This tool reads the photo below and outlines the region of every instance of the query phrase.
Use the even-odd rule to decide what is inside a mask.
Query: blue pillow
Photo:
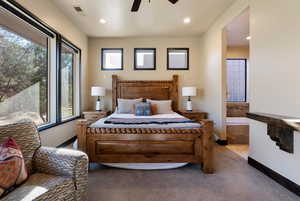
[[[136,104],[135,105],[135,115],[138,116],[150,116],[152,115],[151,108],[151,104],[149,103],[138,103]]]

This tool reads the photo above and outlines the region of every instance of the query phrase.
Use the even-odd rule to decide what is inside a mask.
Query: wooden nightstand
[[[90,122],[94,122],[102,118],[106,117],[111,113],[108,111],[85,111],[87,112],[83,112],[84,118],[85,119],[89,121]]]
[[[188,111],[184,110],[180,110],[179,113],[183,116],[192,120],[199,121],[205,119],[207,119],[208,114],[206,112],[202,112],[198,110]]]

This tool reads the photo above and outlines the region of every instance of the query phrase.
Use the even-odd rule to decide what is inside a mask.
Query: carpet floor
[[[151,171],[131,170],[127,170],[107,167],[97,164],[92,164],[89,173],[89,192],[88,190],[89,201],[300,201],[300,198],[260,172],[248,165],[246,159],[228,148],[221,146],[216,146],[215,152],[216,158],[215,162],[216,168],[216,173],[212,175],[205,175],[200,170],[200,165],[194,164],[190,164],[181,168],[170,170]]]

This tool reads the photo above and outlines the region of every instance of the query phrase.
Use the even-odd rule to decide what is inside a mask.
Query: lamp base
[[[188,111],[192,111],[192,101],[187,101],[186,106],[186,110]]]
[[[96,111],[101,111],[101,102],[100,101],[96,101],[96,108],[95,106]]]

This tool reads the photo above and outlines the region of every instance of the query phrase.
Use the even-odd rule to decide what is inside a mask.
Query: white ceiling
[[[250,12],[248,8],[247,10],[237,17],[226,27],[228,32],[228,46],[247,46],[249,45],[249,41],[246,39],[250,32],[249,30],[250,28],[250,24],[249,22]]]
[[[194,36],[199,35],[207,30],[208,28],[219,15],[236,0],[179,0],[177,4],[173,5],[167,0],[151,0],[151,4],[148,0],[142,0],[140,10],[136,13],[130,12],[132,6],[133,0],[52,0],[67,16],[89,36],[96,37],[121,37],[144,36]],[[84,11],[84,15],[79,15],[72,7],[76,5],[80,5]],[[191,24],[184,24],[182,20],[186,17],[191,17]],[[105,24],[99,24],[99,18],[103,18],[108,22]]]

